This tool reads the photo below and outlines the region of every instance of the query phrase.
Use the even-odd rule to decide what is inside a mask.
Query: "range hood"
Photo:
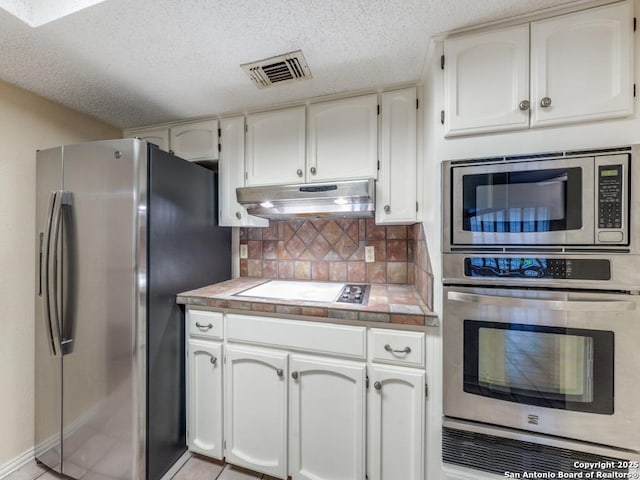
[[[295,217],[373,217],[375,206],[375,182],[374,179],[344,181],[329,183],[297,184],[236,188],[238,202],[245,207],[250,215],[273,219],[285,219]]]

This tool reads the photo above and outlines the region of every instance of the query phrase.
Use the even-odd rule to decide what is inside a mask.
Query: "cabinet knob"
[[[241,213],[238,210],[235,214],[235,215],[237,219],[241,219],[242,217]]]
[[[201,324],[198,322],[195,323],[196,327],[200,329],[205,330],[205,331],[210,329],[213,328],[213,325],[210,323],[206,325]]]
[[[316,167],[311,167],[310,170],[311,174],[314,175],[318,172],[317,171]]]
[[[519,103],[519,109],[523,111],[525,111],[529,109],[530,108],[530,104],[529,100],[524,100]]]
[[[213,366],[215,367],[217,364],[217,358],[215,356],[211,355],[210,361]]]
[[[381,390],[382,386],[381,382],[377,381],[374,384],[374,388],[377,390]]]
[[[297,173],[298,177],[302,177],[303,175],[303,171],[300,169],[298,169],[296,173]]]
[[[546,108],[552,105],[552,101],[550,97],[545,97],[541,99],[540,104],[541,107]]]
[[[297,380],[299,377],[299,373],[297,371],[293,371],[291,375],[294,380]]]
[[[386,213],[390,213],[391,210],[390,205],[385,205],[384,208],[384,212]]]
[[[278,377],[283,377],[283,369],[277,369],[276,372]]]

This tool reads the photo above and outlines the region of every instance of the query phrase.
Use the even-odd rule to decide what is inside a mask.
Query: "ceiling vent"
[[[243,64],[241,66],[256,86],[260,89],[269,87],[312,78],[311,73],[301,50],[291,52],[254,62]]]

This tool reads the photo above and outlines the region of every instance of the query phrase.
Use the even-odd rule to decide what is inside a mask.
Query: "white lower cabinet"
[[[425,406],[424,333],[372,328],[228,313],[215,312],[190,308],[187,312],[188,351],[187,393],[188,441],[190,450],[281,479],[304,480],[424,480]]]
[[[365,396],[366,370],[365,363],[299,355],[291,355],[290,360],[291,382],[289,399],[290,409],[290,475],[293,480],[317,480],[321,479],[350,480],[365,480]]]
[[[369,368],[368,413],[368,437],[367,442],[368,476],[369,480],[423,480],[424,476],[425,399],[425,372],[422,370],[391,366],[374,365]]]
[[[194,452],[218,459],[223,459],[223,434],[222,421],[223,417],[222,394],[222,344],[218,342],[189,339],[188,343],[187,378],[187,403],[188,407],[187,422],[187,441],[190,450]]]
[[[287,352],[229,345],[225,351],[225,418],[224,423],[226,460],[230,463],[283,479],[287,477]]]

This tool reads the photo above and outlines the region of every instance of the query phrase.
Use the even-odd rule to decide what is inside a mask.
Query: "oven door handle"
[[[592,299],[594,300],[554,300],[532,299],[517,297],[511,297],[488,295],[449,291],[447,298],[449,300],[467,303],[497,306],[542,309],[564,311],[580,311],[585,312],[608,311],[631,311],[636,309],[636,304],[630,301],[610,300]]]

